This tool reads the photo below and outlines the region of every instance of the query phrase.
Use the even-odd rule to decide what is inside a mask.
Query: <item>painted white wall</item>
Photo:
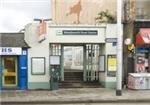
[[[113,44],[111,43],[106,43],[105,45],[106,53],[105,51],[106,59],[106,65],[105,80],[107,82],[116,82],[116,77],[111,77],[107,76],[107,68],[108,70],[107,65],[107,55],[116,55],[117,54],[116,49],[117,51],[117,46],[113,46]],[[117,26],[113,24],[107,24],[106,33],[106,38],[117,38]]]
[[[49,82],[49,42],[45,41],[41,42],[43,43],[38,43],[37,25],[38,24],[30,24],[28,25],[27,25],[25,29],[26,29],[25,34],[25,39],[27,43],[28,43],[31,48],[29,48],[28,53],[28,81],[31,82]],[[46,63],[46,74],[44,75],[31,75],[31,58],[34,57],[45,57]]]
[[[117,25],[115,24],[107,24],[106,27],[106,38],[117,38]]]
[[[99,52],[103,55],[105,55],[105,72],[100,72],[99,76],[100,80],[100,82],[116,82],[116,77],[111,77],[107,76],[107,55],[112,55],[110,54],[115,55],[117,54],[116,50],[117,46],[113,46],[113,44],[111,43],[106,43],[103,45],[101,45],[101,49],[103,49]],[[117,38],[117,28],[115,24],[108,24],[106,25],[105,38]]]

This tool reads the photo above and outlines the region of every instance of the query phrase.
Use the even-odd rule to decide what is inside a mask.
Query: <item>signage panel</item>
[[[0,55],[21,55],[22,53],[22,48],[16,47],[0,47]]]
[[[135,72],[139,73],[143,73],[147,72],[145,68],[145,54],[143,53],[144,54],[140,53],[142,54],[136,54],[135,58],[136,56],[135,63]]]
[[[54,55],[55,56],[50,56],[50,65],[60,65],[60,56]]]
[[[42,20],[40,23],[38,29],[39,27],[38,31],[39,31],[38,41],[39,43],[45,40],[45,37],[47,33],[47,23]]]
[[[57,35],[98,35],[98,30],[64,30],[60,31],[61,30],[57,31]]]
[[[110,43],[117,42],[117,38],[107,38],[104,40],[108,43]]]
[[[107,70],[108,68],[107,74],[108,76],[115,77],[116,76],[117,64],[117,56],[115,55],[108,55],[107,58]]]
[[[63,35],[97,35],[98,34],[97,30],[63,30]]]

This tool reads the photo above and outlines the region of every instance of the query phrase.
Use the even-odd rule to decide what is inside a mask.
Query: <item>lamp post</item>
[[[122,67],[123,69],[122,65],[123,67],[122,55],[123,51],[122,53],[123,47],[122,43],[123,41],[122,23],[121,24],[122,17],[121,19],[122,11],[122,0],[117,0],[117,74],[116,75],[117,79],[116,94],[117,96],[121,96],[122,94]]]

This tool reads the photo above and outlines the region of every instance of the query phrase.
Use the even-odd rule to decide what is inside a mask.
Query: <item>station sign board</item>
[[[57,35],[98,35],[98,30],[57,30],[56,34],[57,32]]]

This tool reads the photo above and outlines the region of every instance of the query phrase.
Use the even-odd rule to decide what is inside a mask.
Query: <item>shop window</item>
[[[45,75],[45,57],[32,57],[31,60],[31,74],[34,75]]]

